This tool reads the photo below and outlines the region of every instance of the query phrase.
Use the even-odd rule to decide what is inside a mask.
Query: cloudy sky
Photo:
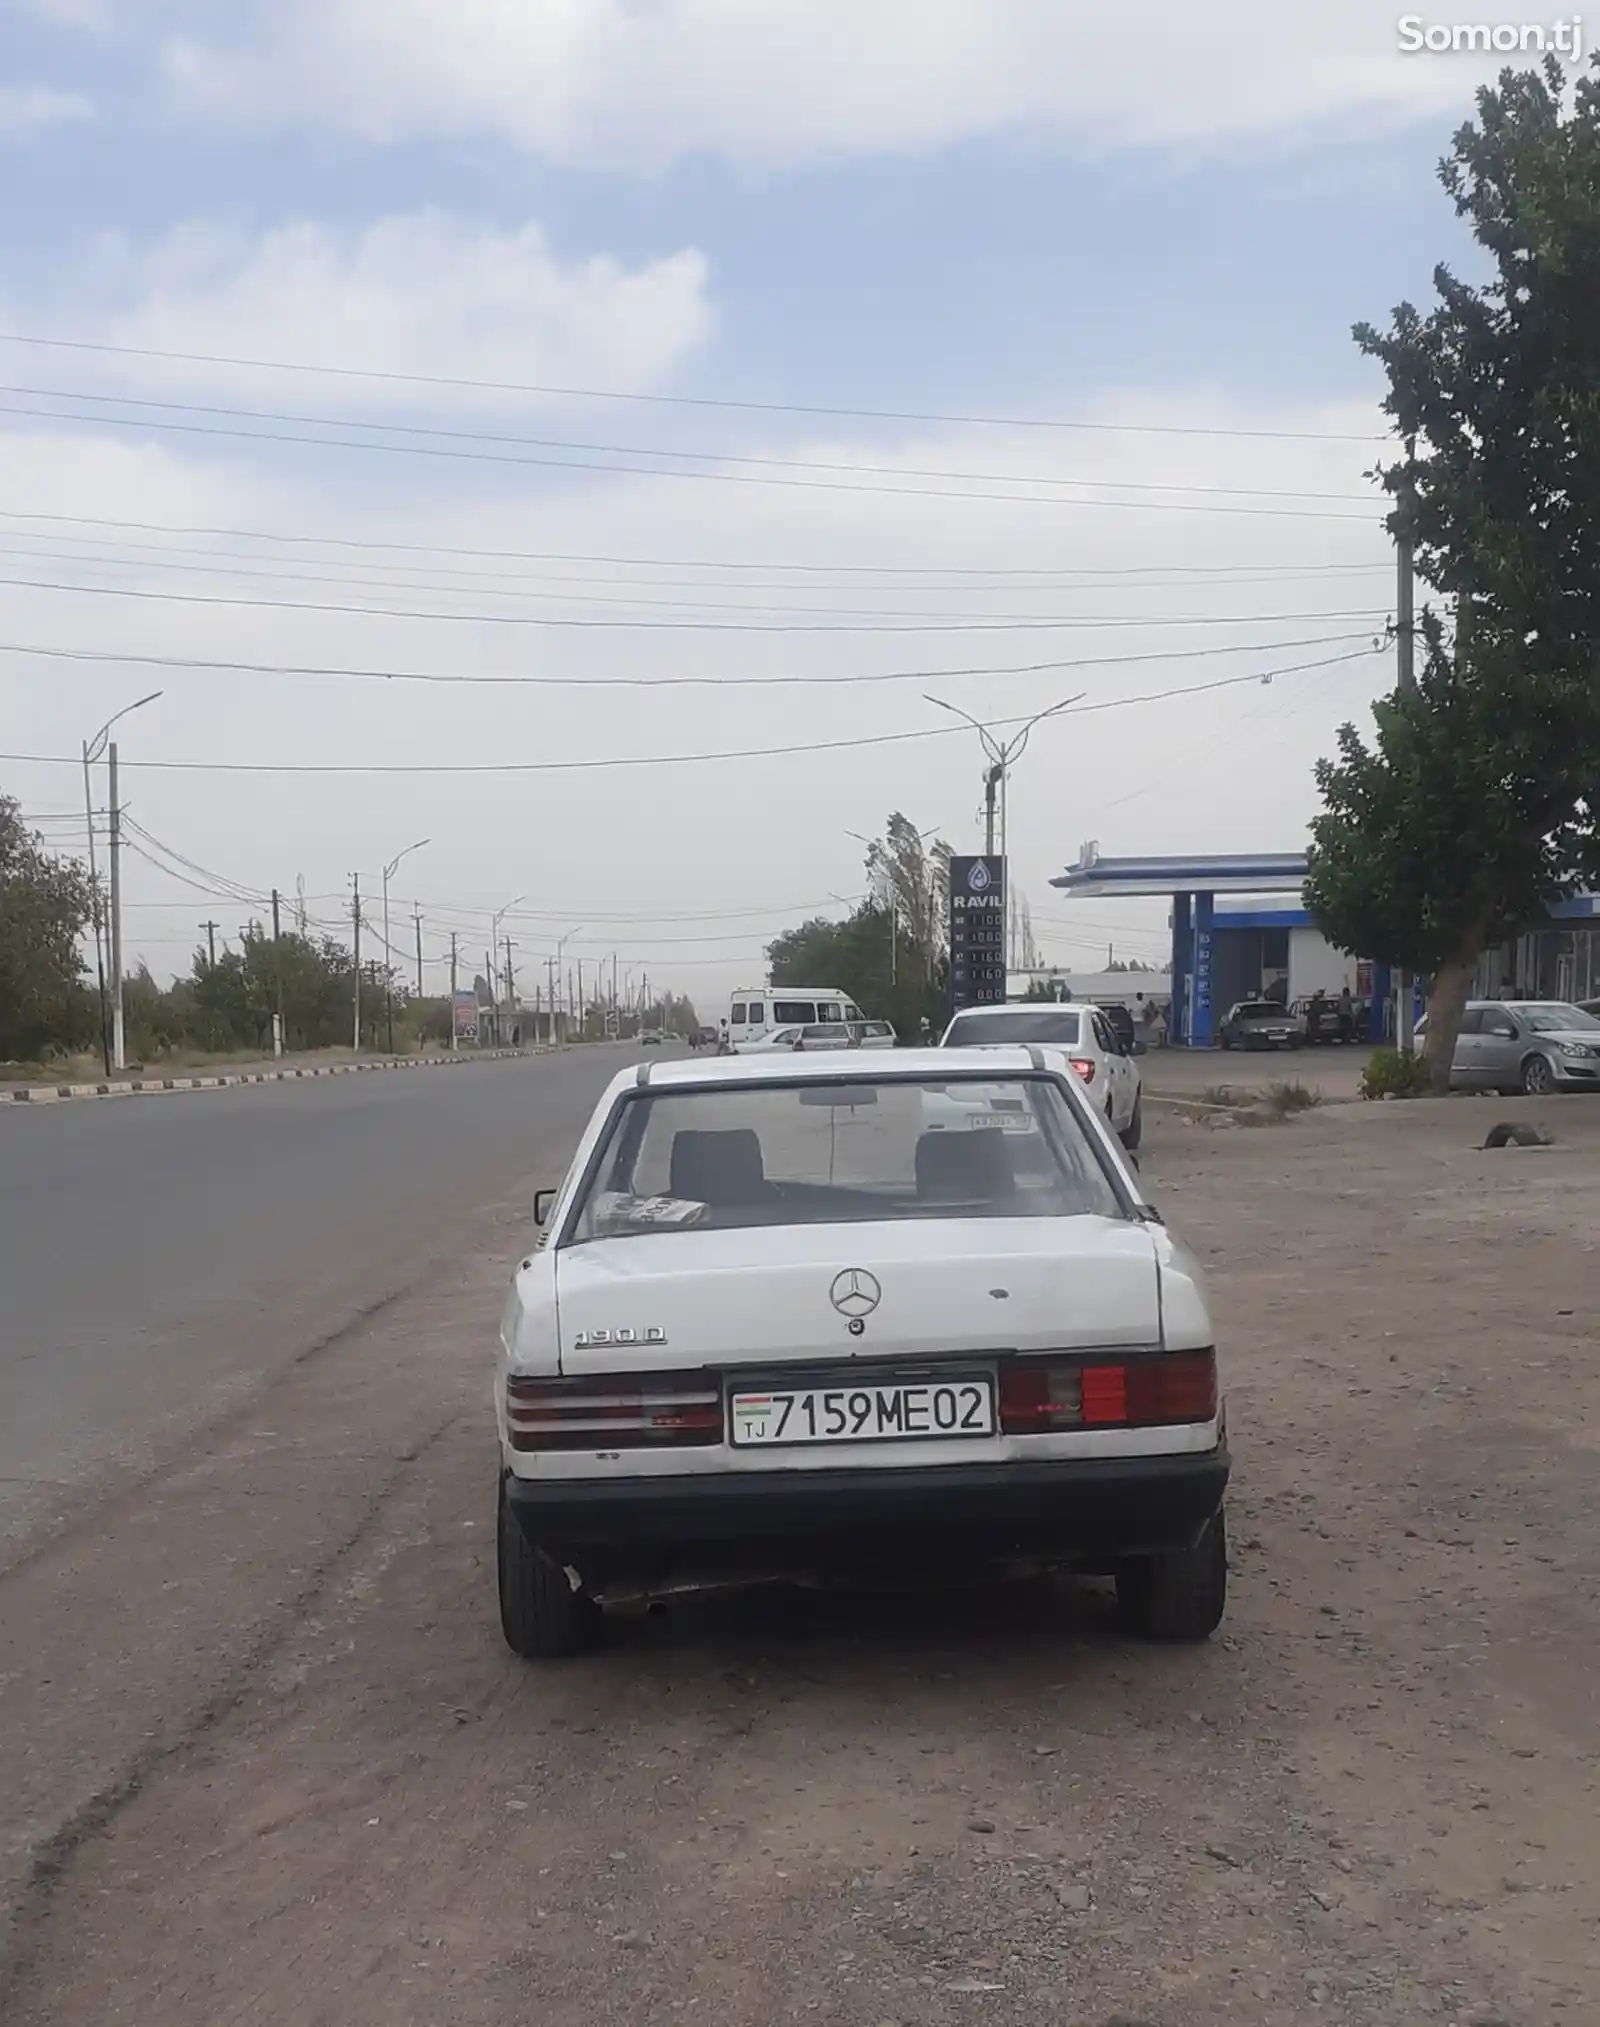
[[[130,819],[128,950],[160,972],[183,967],[208,918],[231,940],[274,884],[330,924],[417,838],[393,886],[394,943],[419,905],[432,990],[453,929],[480,968],[492,910],[504,907],[524,983],[556,948],[675,986],[712,1012],[781,928],[861,890],[861,845],[893,807],[971,849],[980,799],[978,739],[927,695],[1004,726],[1081,695],[1035,735],[1011,782],[1012,861],[1048,956],[1067,963],[1160,951],[1160,910],[1065,902],[1047,882],[1091,838],[1107,853],[1293,848],[1313,807],[1310,763],[1386,683],[1392,570],[1371,486],[1380,389],[1348,326],[1427,292],[1434,261],[1469,259],[1432,168],[1488,66],[1476,56],[1400,53],[1395,9],[1366,0],[1153,0],[1139,9],[1035,0],[0,0],[0,162],[12,197],[0,222],[0,782],[66,847],[83,836],[80,742],[145,691],[164,693],[119,728]]]

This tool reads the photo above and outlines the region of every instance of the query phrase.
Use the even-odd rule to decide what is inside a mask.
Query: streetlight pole
[[[499,1005],[500,993],[498,965],[499,939],[499,925],[506,915],[527,897],[519,895],[506,903],[502,908],[493,912],[491,925],[489,983]],[[512,988],[508,982],[505,995],[509,1001]],[[496,1028],[497,1042],[502,1039],[499,1034],[499,1021],[497,1016]]]
[[[566,942],[574,936],[582,933],[581,928],[570,928],[557,939],[553,971],[551,997],[554,1008],[557,992],[563,976],[563,955]],[[566,997],[567,1002],[566,1023],[570,1031],[572,994],[569,981]]]
[[[406,847],[384,866],[382,872],[382,897],[383,939],[385,951],[385,976],[386,1048],[390,1055],[394,1055],[394,1034],[392,992],[392,951],[390,943],[389,882],[402,860],[411,853],[432,842],[428,837]]]
[[[109,1046],[105,1034],[106,1001],[104,972],[101,968],[102,1052],[107,1072],[125,1067],[125,1042],[121,934],[121,894],[120,875],[121,819],[118,777],[118,748],[109,736],[113,727],[125,716],[160,698],[164,693],[158,689],[116,712],[82,748],[89,836],[91,876],[95,880],[92,801],[89,768],[105,752],[108,763],[110,873],[109,882],[110,917],[111,1031]],[[97,967],[101,964],[97,883],[95,908]]]
[[[1080,702],[1083,692],[1062,699],[1027,719],[1008,741],[1000,742],[986,725],[948,701],[925,693],[925,700],[952,713],[977,731],[989,764],[985,772],[985,814],[986,854],[995,854],[996,791],[999,790],[999,855],[1005,859],[1008,849],[1006,782],[1011,768],[1025,750],[1035,726]],[[1010,890],[1007,882],[1006,963],[1010,966]]]

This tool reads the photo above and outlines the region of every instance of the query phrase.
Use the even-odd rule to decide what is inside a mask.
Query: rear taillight
[[[506,1412],[509,1443],[517,1451],[584,1450],[717,1444],[723,1437],[723,1414],[720,1388],[699,1373],[669,1374],[624,1378],[553,1380],[513,1376],[507,1381]]]
[[[1079,1078],[1086,1084],[1090,1084],[1094,1081],[1097,1066],[1093,1059],[1085,1057],[1073,1057],[1070,1064]]]
[[[1012,1360],[1002,1365],[1000,1375],[1001,1426],[1004,1433],[1022,1435],[1077,1428],[1131,1427],[1207,1423],[1216,1417],[1218,1402],[1215,1353],[1210,1351],[1151,1356],[1110,1363],[1100,1360]]]

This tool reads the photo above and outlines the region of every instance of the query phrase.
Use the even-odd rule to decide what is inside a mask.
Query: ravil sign
[[[1004,1003],[1006,988],[1006,878],[1004,858],[994,855],[950,858],[949,928],[951,1011],[973,1006]]]

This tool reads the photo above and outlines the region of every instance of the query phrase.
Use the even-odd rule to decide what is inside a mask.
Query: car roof
[[[1097,1002],[1074,999],[1069,1001],[1017,1001],[959,1009],[951,1018],[951,1023],[969,1017],[1027,1017],[1050,1012],[1075,1014],[1097,1006]]]
[[[991,1080],[1000,1073],[1027,1074],[1038,1068],[1029,1049],[1020,1045],[967,1050],[930,1048],[889,1052],[836,1052],[826,1056],[782,1055],[752,1055],[706,1059],[672,1058],[625,1068],[614,1081],[614,1090],[645,1081],[651,1090],[755,1084],[788,1084],[809,1080],[836,1083],[849,1080],[876,1081],[895,1076],[925,1076],[931,1081],[943,1081],[965,1069]]]

